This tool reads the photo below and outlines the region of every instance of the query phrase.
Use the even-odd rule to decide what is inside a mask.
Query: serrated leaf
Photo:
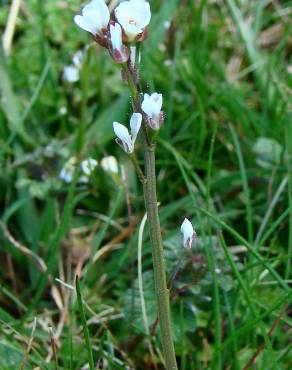
[[[132,313],[132,290],[130,289],[126,291],[125,300],[125,316],[127,320],[131,321],[131,322],[137,333],[145,333],[142,316],[141,303],[139,290],[138,285],[138,280],[136,279],[134,283],[134,310]],[[157,318],[156,299],[155,291],[154,286],[154,279],[153,274],[150,270],[142,274],[143,284],[143,291],[146,308],[147,316],[149,325],[151,326]]]

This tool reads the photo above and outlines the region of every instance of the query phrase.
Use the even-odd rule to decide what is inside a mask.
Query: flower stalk
[[[146,178],[146,182],[143,184],[145,204],[147,214],[147,218],[149,226],[150,239],[152,247],[153,264],[155,284],[158,306],[158,315],[162,338],[163,350],[167,369],[175,370],[177,367],[173,342],[172,337],[170,310],[169,290],[167,286],[164,260],[163,253],[163,246],[158,209],[156,190],[155,152],[155,144],[148,145],[145,137],[145,133],[142,131],[142,138],[144,153]]]
[[[162,109],[162,94],[154,93],[150,95],[146,93],[141,104],[142,92],[139,79],[140,43],[147,38],[147,30],[151,17],[150,3],[145,0],[130,0],[121,2],[114,10],[114,16],[112,20],[104,0],[93,0],[84,7],[80,15],[76,15],[74,19],[77,25],[92,34],[96,42],[107,49],[114,61],[122,67],[122,77],[127,83],[131,94],[133,113],[130,122],[130,132],[125,125],[113,121],[113,129],[117,137],[116,142],[131,159],[137,171],[138,176],[143,186],[144,196],[152,248],[154,278],[158,309],[158,313],[166,370],[177,370],[177,366],[172,336],[170,309],[170,296],[167,284],[163,250],[163,246],[157,201],[155,160],[156,138],[164,120]],[[135,152],[135,143],[139,133],[141,138],[144,157],[144,174],[138,163]]]
[[[145,206],[147,214],[147,219],[149,226],[150,239],[152,248],[153,266],[157,302],[158,306],[158,316],[162,339],[163,351],[167,370],[177,370],[177,366],[174,347],[172,337],[171,319],[170,310],[170,299],[169,290],[167,286],[166,273],[163,252],[163,244],[160,223],[157,198],[156,185],[156,168],[155,161],[156,141],[149,142],[146,129],[146,124],[144,120],[141,132],[141,138],[144,156],[145,168],[145,177],[138,176],[142,181],[143,187]],[[123,70],[127,78],[128,84],[132,97],[134,110],[138,112],[142,112],[139,92],[137,87],[133,81],[132,77],[127,65],[123,65]]]

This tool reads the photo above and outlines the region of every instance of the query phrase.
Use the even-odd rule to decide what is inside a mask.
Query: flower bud
[[[101,161],[101,166],[105,172],[112,173],[110,174],[115,174],[115,175],[119,173],[119,169],[117,159],[113,156],[105,156]]]
[[[143,111],[147,116],[146,121],[148,125],[148,126],[154,130],[159,130],[161,127],[164,121],[164,116],[162,111],[161,110],[163,97],[162,99],[162,94],[154,93],[150,96],[149,94],[144,94],[144,98],[141,106]]]
[[[78,81],[80,77],[79,74],[79,69],[74,66],[70,65],[64,67],[62,76],[63,80],[69,83],[74,83]]]
[[[111,46],[109,49],[110,53],[114,60],[118,63],[126,63],[129,58],[129,48],[123,44],[122,37],[122,31],[121,27],[118,22],[113,24],[110,24],[110,40]]]
[[[130,154],[134,152],[134,145],[139,131],[141,126],[142,120],[142,115],[139,113],[133,113],[133,114],[130,121],[131,133],[131,135],[129,132],[127,128],[123,125],[117,122],[113,122],[113,128],[115,133],[117,137],[117,143],[123,148],[126,153]]]
[[[183,242],[184,248],[189,249],[193,246],[196,240],[197,235],[190,221],[186,218],[185,219],[181,226],[181,231],[183,235]]]

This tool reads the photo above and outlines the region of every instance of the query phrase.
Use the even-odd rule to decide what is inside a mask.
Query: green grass
[[[291,40],[292,1],[264,1],[152,0],[152,16],[148,40],[143,43],[141,71],[144,91],[162,91],[164,99],[165,123],[160,133],[157,152],[158,194],[168,276],[172,275],[181,260],[181,266],[172,285],[171,302],[175,346],[179,368],[183,370],[212,369],[245,369],[251,359],[257,369],[288,369],[292,359],[289,338],[292,323],[288,313],[291,296],[292,208]],[[145,332],[138,281],[138,231],[145,212],[140,183],[130,162],[114,141],[112,121],[127,122],[131,111],[128,91],[121,81],[119,69],[103,49],[91,43],[90,36],[76,27],[71,20],[80,7],[80,1],[29,0],[23,3],[17,22],[11,54],[7,59],[0,49],[0,202],[1,206],[0,241],[0,369],[82,369],[87,364],[103,369],[162,369],[160,333],[155,324],[157,316],[153,282],[151,252],[147,226],[143,234],[142,259],[143,290],[149,331]],[[99,165],[87,185],[79,184],[77,175],[69,186],[57,177],[64,163],[74,155],[81,160],[91,156],[100,162],[105,155],[114,155],[126,170],[127,186],[120,175],[115,177],[105,173]],[[72,64],[72,57],[77,50],[87,48],[80,80],[71,85],[62,81],[63,66]],[[197,244],[190,253],[184,255],[179,228],[185,216],[192,220],[198,235]],[[1,1],[0,30],[4,30],[11,2]],[[80,277],[79,292],[76,297],[74,278],[76,272]],[[51,334],[54,339],[56,356],[52,353]],[[171,21],[171,28],[165,29],[164,21]],[[135,265],[130,267],[133,250]],[[55,277],[70,285],[60,284]]]

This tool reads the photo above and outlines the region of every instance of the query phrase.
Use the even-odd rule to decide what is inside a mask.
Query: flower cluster
[[[71,157],[68,162],[66,162],[64,166],[60,172],[59,177],[62,180],[67,183],[69,183],[73,181],[74,175],[77,168],[78,162],[76,157]],[[89,158],[87,159],[82,161],[80,164],[82,175],[79,179],[79,182],[84,183],[88,183],[89,179],[92,174],[98,163],[95,159]]]
[[[134,112],[131,117],[129,122],[130,132],[126,126],[118,122],[113,122],[113,129],[117,138],[116,141],[121,148],[135,161],[134,153],[136,141],[141,127],[145,128],[143,133],[149,139],[147,135],[149,130],[158,131],[161,127],[164,121],[164,117],[162,109],[163,97],[158,92],[143,95],[140,89],[139,78],[137,71],[141,56],[138,52],[137,44],[147,39],[147,28],[150,22],[151,17],[150,4],[145,0],[127,0],[120,2],[111,15],[105,0],[92,0],[90,3],[84,6],[80,14],[74,17],[74,21],[78,26],[92,34],[96,42],[108,50],[115,62],[122,65],[123,78],[128,84],[132,93],[137,99],[133,100]],[[186,218],[181,227],[183,238],[183,244],[186,249],[190,249],[195,242],[196,238],[196,234],[190,221]],[[116,162],[113,157],[109,157],[101,163],[105,170],[114,173],[118,172]],[[156,135],[150,135],[150,137],[156,137]]]
[[[82,161],[79,166],[81,175],[78,179],[79,183],[88,183],[90,178],[98,165],[98,161],[92,158],[89,158]],[[75,173],[78,167],[78,161],[76,157],[71,157],[64,165],[59,174],[59,178],[65,182],[70,183],[73,181]],[[116,158],[113,156],[106,156],[101,159],[100,165],[103,170],[108,174],[114,177],[119,174],[119,165]]]
[[[72,64],[65,66],[63,70],[63,74],[62,76],[63,80],[69,83],[74,83],[78,81],[80,77],[80,71],[82,67],[84,57],[84,53],[81,49],[74,54],[74,55],[72,59]]]
[[[147,30],[151,17],[150,4],[144,0],[127,0],[120,3],[114,10],[112,17],[104,0],[92,0],[89,4],[85,5],[80,14],[74,17],[75,23],[80,27],[93,35],[97,43],[108,49],[109,53],[117,63],[125,65],[131,75],[134,84],[137,84],[137,80],[135,64],[140,62],[140,54],[136,55],[137,52],[136,45],[147,37]],[[128,155],[134,153],[134,147],[143,119],[146,125],[153,130],[157,131],[161,128],[164,118],[162,110],[162,103],[163,99],[162,94],[154,93],[150,95],[145,93],[138,111],[133,113],[130,122],[131,133],[124,125],[117,122],[113,122],[113,128],[117,138],[117,142]]]
[[[77,25],[86,31],[90,32],[98,44],[108,49],[110,54],[117,63],[123,63],[127,62],[130,56],[130,52],[129,43],[143,41],[147,36],[147,27],[151,18],[151,13],[149,3],[144,0],[133,0],[125,1],[119,4],[114,11],[113,17],[111,17],[109,9],[103,0],[92,0],[89,4],[85,5],[80,14],[75,16],[74,20]]]

